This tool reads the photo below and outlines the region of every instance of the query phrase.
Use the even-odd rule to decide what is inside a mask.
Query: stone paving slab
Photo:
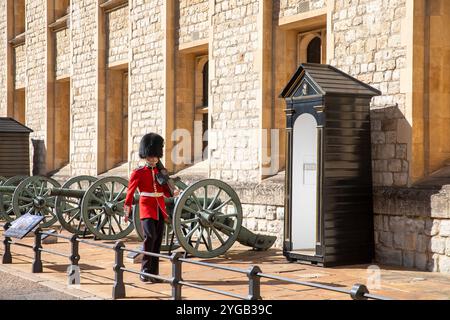
[[[112,268],[114,263],[114,251],[80,243],[81,286],[67,286],[67,269],[69,265],[68,259],[42,252],[44,269],[42,274],[31,274],[31,266],[33,254],[31,249],[12,245],[13,265],[0,265],[3,270],[14,273],[53,289],[62,291],[69,290],[81,299],[111,299],[114,276]],[[310,265],[287,262],[281,251],[272,249],[264,252],[251,250],[236,243],[226,255],[212,259],[194,259],[196,260],[244,269],[248,269],[251,265],[258,265],[264,273],[276,275],[300,281],[312,282],[342,288],[349,289],[356,283],[367,284],[368,269],[369,265],[360,265],[331,268],[323,268]],[[368,287],[372,293],[398,299],[450,299],[450,275],[426,272],[396,267],[378,266],[380,270],[380,288]],[[212,268],[183,263],[183,280],[244,296],[248,294],[248,283],[246,275]],[[296,300],[321,300],[325,299],[342,300],[351,299],[345,294],[292,284],[270,279],[261,279],[261,292],[263,299]],[[169,284],[149,284],[141,283],[136,274],[124,273],[124,279],[126,286],[127,299],[148,299],[165,300],[171,298],[171,288]],[[184,286],[182,291],[183,299],[225,300],[233,298]],[[68,254],[70,246],[65,240],[59,239],[58,243],[45,245],[44,248]],[[160,269],[161,276],[171,277],[171,263],[161,258]],[[139,243],[133,235],[124,240],[127,247],[132,248],[138,247]],[[125,267],[139,271],[140,265],[125,260]],[[33,238],[27,238],[19,242],[33,244]],[[114,245],[112,241],[97,241],[104,244]],[[4,247],[0,246],[0,257]]]

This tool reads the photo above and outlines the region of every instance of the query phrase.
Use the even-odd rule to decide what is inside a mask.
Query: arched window
[[[321,57],[322,45],[320,37],[314,37],[316,38],[312,39],[308,45],[307,50],[307,62],[310,63],[321,63]]]
[[[326,29],[317,30],[301,33],[298,34],[297,45],[297,64],[306,63],[325,63],[326,59],[326,54],[325,50],[326,44]]]

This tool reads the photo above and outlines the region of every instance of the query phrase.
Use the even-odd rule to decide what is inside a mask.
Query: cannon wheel
[[[48,228],[58,221],[55,211],[55,196],[49,196],[50,188],[59,188],[60,184],[53,179],[40,176],[32,176],[22,181],[15,190],[12,200],[14,212],[17,218],[27,213],[35,215],[42,215],[44,219],[39,226],[43,228]]]
[[[7,179],[4,177],[0,176],[0,187]]]
[[[4,194],[0,193],[0,218],[1,218],[8,222],[12,222],[14,220],[13,216],[14,210],[13,212],[12,199],[13,194]],[[17,187],[20,182],[27,178],[27,176],[15,176],[10,178],[3,182],[2,186],[13,186]]]
[[[124,222],[125,213],[123,208],[127,192],[128,182],[126,179],[119,177],[105,177],[93,183],[86,192],[83,198],[81,208],[83,221],[90,232],[96,236],[96,238],[103,240],[117,240],[125,237],[132,232],[134,226],[132,221]]]
[[[242,207],[238,196],[234,190],[227,184],[222,181],[214,179],[204,179],[193,184],[183,191],[175,205],[173,219],[173,227],[179,243],[187,252],[197,257],[204,258],[211,258],[219,256],[229,250],[236,240],[239,234],[242,223]],[[209,196],[213,196],[212,200]]]
[[[81,211],[81,203],[83,199],[65,196],[56,196],[56,205],[55,210],[58,220],[62,227],[73,234],[81,235],[82,234],[89,234],[89,231],[83,222]],[[98,180],[97,178],[90,176],[77,176],[68,180],[62,185],[61,189],[80,190],[87,190],[94,182]]]
[[[164,230],[161,247],[161,251],[166,251],[179,249],[180,245],[174,241],[174,242],[171,249],[170,247],[170,243],[172,239],[173,232],[172,225],[168,223],[165,223]],[[140,241],[144,241],[144,234],[142,229],[141,222],[139,217],[139,213],[138,204],[137,207],[135,211],[134,210],[133,221],[136,232]],[[175,237],[174,240],[176,240]]]

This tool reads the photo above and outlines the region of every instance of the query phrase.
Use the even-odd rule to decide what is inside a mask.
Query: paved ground
[[[28,280],[0,271],[0,300],[72,300],[77,299],[70,295],[65,294],[57,290],[52,289],[48,287],[32,281]]]
[[[439,274],[386,266],[379,266],[379,275],[366,265],[332,268],[324,268],[287,262],[279,249],[262,252],[251,251],[239,245],[235,245],[225,256],[212,259],[195,259],[208,262],[245,269],[253,265],[259,265],[263,272],[298,280],[325,284],[336,287],[350,289],[354,283],[368,284],[370,292],[398,299],[450,299],[450,275]],[[114,280],[112,268],[114,260],[114,251],[80,244],[81,285],[77,288],[67,287],[67,276],[68,258],[43,253],[44,272],[40,274],[31,274],[32,251],[29,249],[13,245],[13,265],[0,265],[0,270],[29,278],[33,281],[76,296],[82,299],[110,299]],[[183,280],[245,296],[248,291],[246,275],[183,263]],[[261,279],[261,291],[263,299],[298,300],[349,299],[349,295],[271,280]],[[127,299],[171,299],[171,288],[169,284],[142,284],[135,274],[125,273]],[[183,286],[183,299],[230,299],[224,296]],[[63,240],[56,244],[45,245],[44,248],[65,253],[69,253],[69,244]],[[162,276],[170,277],[171,267],[169,262],[162,260],[160,270]],[[133,236],[125,240],[127,247],[134,248],[139,244]],[[126,268],[138,270],[140,266],[127,260]],[[34,238],[27,238],[21,242],[32,244]],[[0,257],[4,247],[0,244]],[[109,244],[114,242],[103,242]]]

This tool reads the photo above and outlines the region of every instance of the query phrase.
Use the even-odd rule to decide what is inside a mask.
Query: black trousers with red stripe
[[[162,214],[158,209],[159,220],[155,220],[150,218],[141,220],[143,231],[145,236],[143,246],[144,251],[160,254],[160,250],[162,241],[164,224],[164,218]],[[159,273],[159,257],[151,257],[144,254],[142,261],[142,271],[148,273],[158,275]]]

